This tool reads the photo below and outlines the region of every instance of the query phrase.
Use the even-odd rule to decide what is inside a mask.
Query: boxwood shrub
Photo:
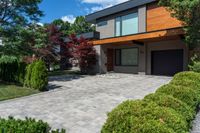
[[[153,93],[155,94],[150,94],[145,97],[144,100],[147,102],[152,101],[159,105],[159,106],[164,107],[168,107],[173,109],[179,113],[183,116],[185,116],[185,119],[188,121],[192,121],[194,117],[195,113],[196,112],[187,105],[187,104],[176,98],[170,95],[168,95],[157,93]]]
[[[198,73],[190,72],[183,72],[174,76],[173,80],[168,84],[161,87],[153,94],[148,95],[142,100],[132,100],[126,101],[119,105],[109,113],[108,112],[108,117],[106,122],[103,126],[101,132],[104,133],[188,133],[191,127],[192,120],[195,118],[196,110],[200,103],[200,95],[199,91],[200,81],[200,76]]]
[[[65,133],[65,131],[64,129],[58,130],[51,130],[51,128],[48,123],[41,121],[43,120],[36,121],[35,119],[29,118],[24,119],[26,120],[15,119],[12,117],[10,117],[7,119],[0,118],[0,132],[3,133]]]
[[[157,128],[154,130],[152,129],[147,132],[149,133],[153,133],[159,129],[159,128],[163,127],[167,128],[165,132],[170,131],[178,132],[182,132],[182,133],[187,131],[187,123],[184,117],[171,108],[161,107],[152,102],[138,101],[126,101],[113,110],[112,112],[108,114],[108,118],[106,124],[103,126],[102,133],[136,133],[134,132],[141,133],[145,133],[147,129],[141,129],[142,125],[148,121],[156,121],[153,123],[157,123]],[[148,128],[150,129],[150,125]],[[160,129],[161,133],[162,129]],[[152,132],[149,131],[153,130],[152,131]]]
[[[155,92],[158,93],[163,93],[167,95],[170,95],[182,101],[188,105],[189,106],[193,108],[196,108],[200,101],[199,95],[198,94],[196,90],[190,87],[178,85],[168,84],[169,85],[165,85],[160,88]]]

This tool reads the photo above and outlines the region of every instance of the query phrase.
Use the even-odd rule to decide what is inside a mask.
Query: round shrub
[[[189,106],[193,108],[193,109],[197,107],[197,106],[200,102],[200,99],[197,91],[192,88],[185,86],[179,86],[171,84],[167,84],[169,85],[165,85],[159,88],[156,92],[157,93],[163,93],[169,95],[171,95],[176,98],[187,104]]]
[[[169,131],[172,132],[180,132],[185,133],[188,129],[187,123],[183,116],[179,114],[174,110],[170,108],[162,107],[161,107],[156,104],[152,102],[138,101],[127,101],[121,104],[111,112],[108,114],[108,118],[102,129],[102,133],[133,133],[137,132],[138,133],[147,133],[145,132],[151,133],[155,133],[155,131],[153,131],[153,128],[165,132]],[[140,126],[144,124],[149,124],[147,128],[144,127],[146,126]],[[153,127],[156,122],[158,127],[154,127],[150,128],[152,125]],[[144,123],[148,121],[154,121],[154,123]],[[164,127],[164,129],[161,128]]]
[[[187,80],[185,79],[190,80],[191,80],[200,84],[200,74],[195,72],[189,71],[187,72],[183,72],[179,73],[174,76],[173,80]]]
[[[199,96],[200,96],[200,83],[196,82],[194,81],[196,80],[186,79],[188,78],[184,78],[182,79],[178,80],[180,79],[175,79],[170,82],[170,84],[172,84],[178,86],[182,86],[191,88],[196,91],[197,91]]]
[[[187,104],[174,97],[170,95],[155,93],[156,94],[151,94],[146,96],[144,99],[144,100],[148,102],[151,101],[155,102],[157,104],[162,107],[168,107],[173,109],[179,113],[186,118],[186,120],[190,123],[193,119],[195,115],[195,111],[190,108]]]
[[[32,88],[37,89],[41,91],[45,91],[46,89],[47,84],[48,86],[48,76],[47,69],[45,63],[41,60],[37,61],[36,61],[32,69],[31,78],[31,86]]]
[[[4,119],[0,118],[0,131],[3,133],[65,133],[65,131],[63,128],[61,131],[57,130],[51,130],[51,128],[48,124],[48,123],[41,121],[42,120],[36,121],[35,119],[27,118],[25,120],[15,119],[11,117],[7,118],[9,119]]]
[[[136,133],[176,133],[173,129],[169,128],[161,122],[160,121],[152,120],[146,120],[145,122],[139,125],[138,126],[135,132]]]

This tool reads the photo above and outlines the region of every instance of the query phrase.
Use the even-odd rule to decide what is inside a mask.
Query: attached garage
[[[162,75],[173,76],[175,74],[184,70],[183,68],[184,64],[184,50],[182,49],[178,49],[180,50],[171,50],[153,51],[151,53],[151,71],[152,75]]]

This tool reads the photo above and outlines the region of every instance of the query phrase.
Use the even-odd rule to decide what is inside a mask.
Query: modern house
[[[184,41],[184,33],[183,28],[181,22],[171,16],[169,12],[163,7],[158,6],[157,0],[130,0],[126,2],[85,16],[87,21],[96,25],[96,31],[100,33],[100,38],[92,41],[99,55],[98,59],[99,57],[97,68],[98,72],[103,73],[110,72],[110,71],[122,73],[137,73],[153,75],[173,75],[178,72],[182,71],[187,70],[188,62],[188,57],[189,51]]]

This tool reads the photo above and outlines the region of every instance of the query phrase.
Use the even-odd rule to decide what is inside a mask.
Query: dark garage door
[[[165,75],[172,76],[177,73],[183,71],[183,50],[165,50],[163,51],[152,51],[151,56],[152,54],[152,74],[155,75]]]

